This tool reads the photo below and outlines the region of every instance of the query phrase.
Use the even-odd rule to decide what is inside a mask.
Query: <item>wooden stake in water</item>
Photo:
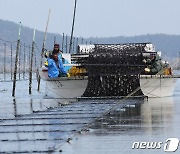
[[[72,48],[73,36],[74,28],[75,20],[76,12],[77,0],[75,0],[74,9],[73,19],[72,26],[71,35],[70,40],[69,53],[71,53]]]
[[[6,81],[6,43],[4,43],[4,81]]]
[[[26,49],[25,42],[24,44],[24,48],[23,61],[23,65],[24,63],[23,68],[23,79],[25,79],[25,75],[26,63],[26,54],[25,56]]]
[[[13,76],[12,70],[12,66],[13,68],[12,63],[12,49],[13,51],[12,47],[12,43],[11,46],[11,81],[12,79],[12,74]]]
[[[31,59],[31,46],[29,44],[29,54],[27,55],[29,55],[28,59],[29,65],[28,63],[30,69],[30,65],[31,61],[30,63]]]
[[[78,50],[77,49],[79,39],[77,37],[76,42],[76,50],[75,48],[76,52],[75,52],[76,54]]]
[[[18,61],[18,57],[20,45],[20,41],[21,27],[21,21],[19,24],[19,31],[17,44],[16,53],[15,62],[14,73],[13,86],[12,95],[14,98],[15,95],[16,81],[17,65]]]
[[[54,44],[56,44],[56,36],[54,36]]]
[[[42,48],[41,55],[40,67],[42,67],[42,63],[44,52],[46,41],[47,35],[47,31],[50,17],[51,9],[49,11],[47,23],[45,32],[43,42]],[[40,89],[40,84],[41,78],[39,74],[38,81],[38,86],[37,91],[41,90]]]
[[[64,49],[64,34],[63,32],[62,41],[62,53]]]
[[[66,33],[66,53],[68,53],[68,37]]]
[[[32,74],[33,60],[34,51],[35,39],[35,32],[36,32],[34,28],[33,40],[32,45],[31,59],[30,67],[29,74],[29,93],[31,96],[32,92]]]
[[[20,43],[19,54],[19,81],[21,77],[20,72],[21,74],[21,45]]]
[[[36,55],[37,57],[36,52],[34,52],[34,65],[36,70],[37,66],[37,61],[36,57]]]
[[[75,48],[75,37],[73,37],[73,48],[72,53],[75,53],[75,50],[74,52]]]

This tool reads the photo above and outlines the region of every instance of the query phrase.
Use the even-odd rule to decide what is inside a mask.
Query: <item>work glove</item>
[[[149,68],[145,68],[145,72],[150,72],[150,69]]]
[[[146,59],[143,59],[142,61],[143,63],[147,63]]]
[[[67,73],[67,77],[70,77],[70,75],[71,74]]]
[[[46,52],[44,56],[46,57],[44,58],[48,58],[49,56],[49,52]]]
[[[44,63],[45,67],[48,67],[48,61],[45,61]]]

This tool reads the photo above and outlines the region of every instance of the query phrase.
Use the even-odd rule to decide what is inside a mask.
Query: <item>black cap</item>
[[[54,44],[54,48],[57,47],[59,48],[61,46],[58,44]]]

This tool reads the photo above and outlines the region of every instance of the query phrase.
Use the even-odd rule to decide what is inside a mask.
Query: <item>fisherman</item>
[[[151,53],[150,56],[150,58],[146,60],[144,60],[142,61],[148,65],[145,69],[145,74],[147,74],[154,75],[158,73],[162,74],[164,72],[160,72],[163,70],[163,66],[161,60],[161,59],[157,53]]]
[[[62,57],[62,51],[60,49],[60,45],[58,44],[54,44],[54,47],[52,51],[47,51],[45,54],[45,58],[52,58],[50,57],[54,54],[58,54],[59,57]]]
[[[60,45],[58,44],[54,44],[54,48],[52,52],[52,53],[57,54],[59,54],[57,55],[62,57],[62,51],[60,49]]]
[[[70,77],[70,75],[71,74],[67,73],[67,67],[66,69],[63,65],[63,62],[64,64],[66,60],[63,58],[62,57],[62,50],[61,52],[59,44],[54,44],[54,47],[52,52],[51,50],[48,54],[44,54],[47,56],[45,56],[47,59],[48,60],[44,62],[46,63],[44,63],[47,68],[48,66],[48,75],[50,78],[63,77]],[[64,59],[64,63],[63,61]]]
[[[52,58],[48,58],[46,67],[48,67],[48,75],[50,78],[65,77],[70,77],[69,72],[68,74],[64,68],[62,61],[61,57],[60,59],[57,53],[53,53],[51,57]]]
[[[163,65],[164,69],[164,75],[172,75],[172,71],[168,61],[164,61],[164,67]]]

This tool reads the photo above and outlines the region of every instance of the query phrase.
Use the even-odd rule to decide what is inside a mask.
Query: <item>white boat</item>
[[[51,92],[57,96],[54,97],[57,97],[67,101],[71,100],[75,100],[77,98],[81,97],[86,89],[88,82],[88,76],[74,76],[69,78],[65,77],[54,78],[54,79],[48,77],[48,73],[47,68],[43,67],[39,72],[42,79],[46,80],[46,88],[49,92],[45,95],[47,95]],[[140,87],[144,95],[150,97],[168,97],[173,95],[173,92],[175,84],[177,78],[180,78],[180,76],[174,75],[140,75]],[[73,55],[69,54],[65,54],[61,55],[68,61],[68,64],[64,64],[64,65],[69,66],[77,66],[77,67],[81,66],[81,63],[78,63],[78,60],[84,58],[88,58],[89,56],[88,54],[92,52],[94,48],[94,44],[90,46],[79,46],[79,54],[75,54]],[[155,47],[151,44],[147,44],[146,47],[146,52],[143,53],[143,56],[147,56],[151,54],[150,53],[155,51]]]
[[[49,78],[48,75],[48,71],[45,67],[40,70],[40,75],[42,79],[46,81],[46,95],[52,97],[50,96],[60,99],[62,99],[62,102],[68,102],[76,100],[79,96],[80,98],[82,94],[83,94],[87,86],[88,78],[86,77],[81,76],[73,77],[67,77]]]
[[[142,91],[145,96],[152,97],[166,97],[173,96],[173,92],[176,81],[176,79],[180,77],[180,76],[174,75],[141,75],[140,78],[140,86]]]

